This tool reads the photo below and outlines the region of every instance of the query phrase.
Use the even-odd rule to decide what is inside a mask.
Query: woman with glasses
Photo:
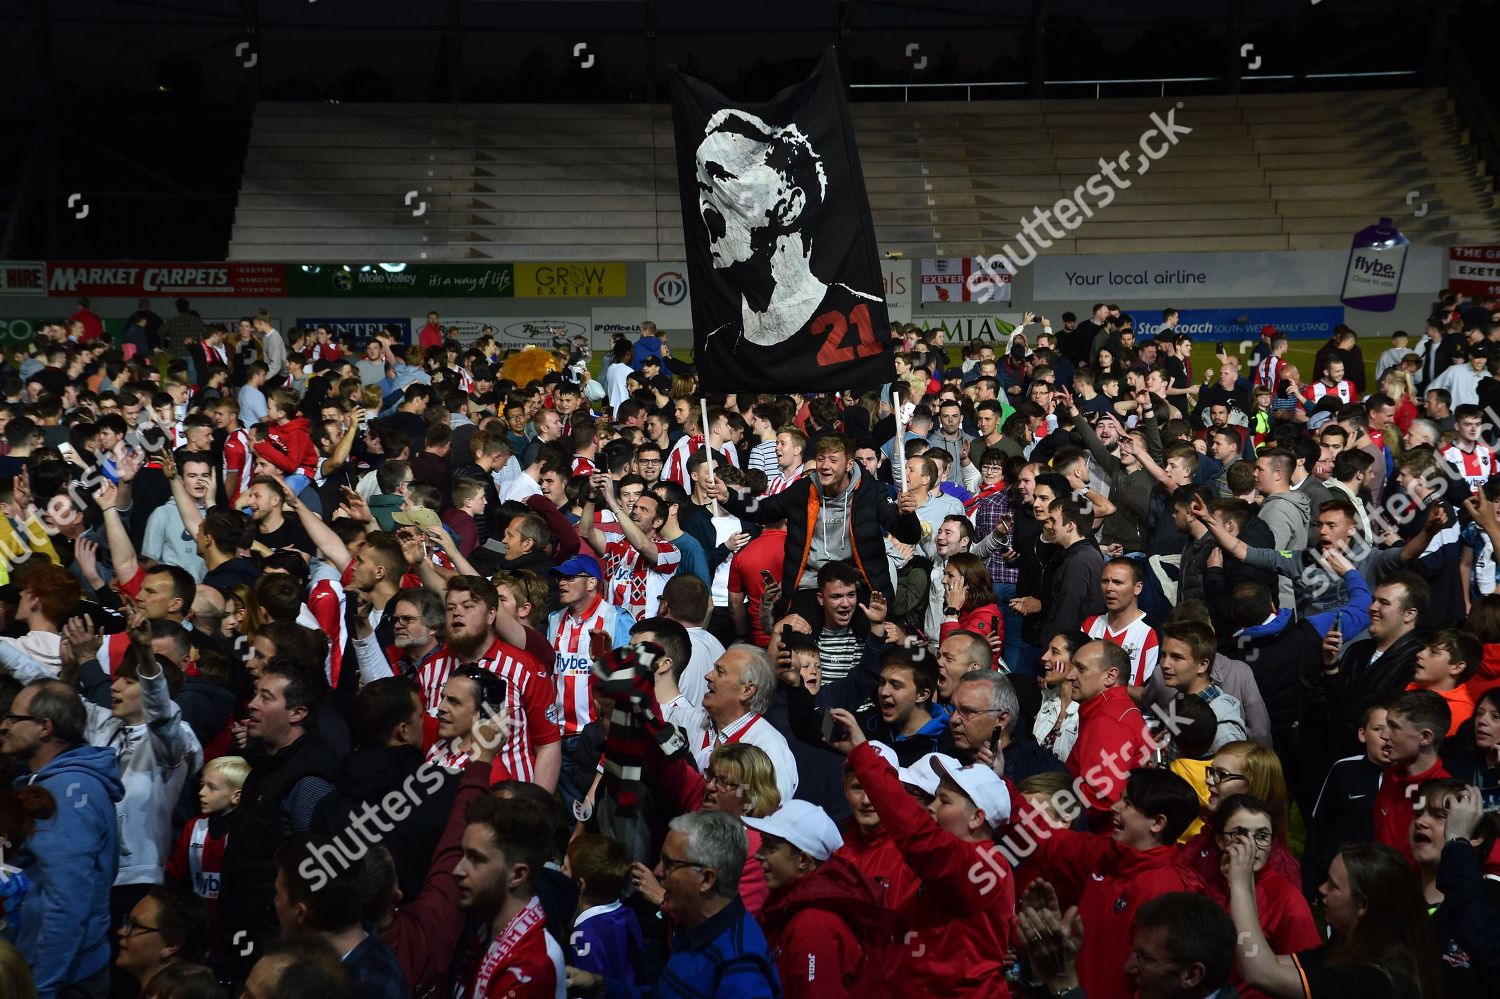
[[[210,942],[211,922],[205,904],[195,896],[173,888],[159,885],[153,887],[124,917],[117,933],[118,941],[117,968],[136,980],[143,995],[150,995],[153,978],[166,969],[177,965],[201,962],[206,958]]]
[[[1317,947],[1322,940],[1310,907],[1297,885],[1269,867],[1267,862],[1277,841],[1272,807],[1250,794],[1237,794],[1224,799],[1209,824],[1220,853],[1222,878],[1207,882],[1208,894],[1228,910],[1229,906],[1229,875],[1233,844],[1240,843],[1247,847],[1254,876],[1254,889],[1260,928],[1275,953],[1288,954]],[[1241,996],[1255,995],[1252,991],[1241,988]]]
[[[1301,884],[1300,866],[1289,847],[1289,793],[1279,757],[1270,748],[1251,741],[1237,741],[1221,747],[1214,755],[1206,774],[1209,796],[1204,817],[1210,823],[1183,846],[1183,859],[1208,883],[1222,883],[1222,852],[1211,826],[1221,805],[1235,795],[1250,795],[1266,804],[1272,819],[1273,841],[1266,859],[1267,866],[1294,884]]]
[[[1334,859],[1321,892],[1330,938],[1325,944],[1308,950],[1278,953],[1263,933],[1257,898],[1256,870],[1252,842],[1238,838],[1228,846],[1226,866],[1231,913],[1237,933],[1236,964],[1243,979],[1250,987],[1280,999],[1439,999],[1444,993],[1429,920],[1421,918],[1423,907],[1419,878],[1397,851],[1385,845],[1369,843],[1347,845]]]
[[[715,810],[740,820],[746,817],[762,818],[776,811],[782,803],[770,757],[758,747],[742,742],[723,744],[713,751],[706,772],[700,774],[688,761],[680,759],[652,768],[652,757],[660,764],[661,756],[654,751],[648,754],[647,767],[652,788],[662,801],[665,814],[679,814],[701,810]],[[740,899],[752,916],[758,917],[769,893],[763,868],[755,858],[760,845],[760,833],[746,826],[749,847],[739,883]],[[632,865],[631,880],[637,891],[651,903],[660,906],[664,892],[657,876],[639,861]]]

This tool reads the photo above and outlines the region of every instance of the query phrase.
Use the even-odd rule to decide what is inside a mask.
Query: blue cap
[[[550,571],[554,574],[563,577],[572,577],[582,575],[590,575],[602,583],[603,579],[602,570],[597,560],[590,555],[578,554],[571,557],[561,564],[552,567]]]

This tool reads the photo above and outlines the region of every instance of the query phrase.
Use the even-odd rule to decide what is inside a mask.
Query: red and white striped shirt
[[[590,632],[595,629],[610,631],[606,614],[607,606],[602,596],[596,596],[592,604],[576,619],[569,609],[564,609],[554,627],[549,629],[548,637],[556,651],[554,678],[558,691],[563,737],[576,736],[593,718],[591,692],[593,680]]]
[[[229,431],[225,442],[222,475],[226,495],[231,503],[248,487],[253,474],[253,457],[248,433],[243,427]]]
[[[782,474],[777,474],[769,479],[765,495],[769,496],[778,494],[803,477],[805,472],[799,469],[789,477]]]
[[[598,473],[598,468],[592,459],[581,456],[575,456],[572,462],[570,474],[575,477],[581,475],[591,475]]]
[[[306,603],[308,609],[316,620],[319,628],[329,641],[329,654],[327,664],[327,676],[330,687],[338,687],[345,641],[345,624],[346,596],[344,588],[338,579],[322,578],[312,583]]]
[[[497,637],[481,655],[473,659],[461,658],[447,644],[418,669],[417,680],[429,715],[436,716],[444,684],[454,669],[461,665],[476,665],[496,673],[506,680],[506,707],[515,731],[497,758],[519,780],[533,780],[535,748],[560,741],[556,718],[556,693],[549,670],[525,652],[505,643]]]
[[[1443,448],[1440,453],[1443,458],[1449,462],[1468,483],[1472,489],[1477,490],[1496,472],[1496,456],[1494,450],[1482,442],[1475,443],[1472,451],[1465,451],[1457,441]]]
[[[1357,393],[1352,382],[1346,379],[1331,386],[1320,380],[1304,387],[1302,391],[1303,396],[1310,402],[1315,404],[1328,395],[1334,395],[1342,402],[1346,404],[1353,402]]]
[[[1091,639],[1100,639],[1122,647],[1131,660],[1132,670],[1129,682],[1130,686],[1142,686],[1156,671],[1159,654],[1157,633],[1146,621],[1145,613],[1141,612],[1136,620],[1119,631],[1109,630],[1107,615],[1093,615],[1083,622],[1082,629]]]
[[[606,548],[604,555],[609,578],[609,602],[623,608],[638,620],[655,616],[661,595],[667,580],[681,564],[681,552],[671,543],[657,537],[650,540],[656,545],[657,558],[655,566],[651,565],[628,540],[613,541]]]
[[[1268,355],[1257,364],[1255,371],[1255,386],[1263,385],[1275,389],[1281,377],[1282,371],[1286,364],[1284,358],[1273,355]]]
[[[669,453],[662,476],[662,480],[673,481],[687,488],[688,484],[687,464],[695,452],[704,447],[705,437],[701,434],[693,434],[680,437]],[[715,449],[715,461],[726,460],[732,465],[738,468],[738,457],[735,449],[727,446],[720,449]]]

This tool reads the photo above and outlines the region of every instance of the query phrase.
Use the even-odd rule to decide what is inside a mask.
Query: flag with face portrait
[[[893,350],[872,221],[837,60],[830,48],[811,77],[760,105],[731,101],[705,83],[672,70],[671,90],[686,251],[692,295],[695,358],[702,390],[713,392],[806,392],[872,388],[894,380]]]

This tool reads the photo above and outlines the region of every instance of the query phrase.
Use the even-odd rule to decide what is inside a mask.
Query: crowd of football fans
[[[24,997],[785,996],[1401,997],[1488,996],[1500,964],[1500,594],[1496,593],[1500,304],[1443,293],[1420,335],[1397,333],[1367,362],[1357,332],[1341,325],[1303,372],[1273,327],[1249,351],[1226,343],[1204,371],[1172,308],[1151,314],[1150,334],[1114,306],[1024,321],[1008,339],[948,344],[942,329],[892,328],[895,381],[866,392],[766,395],[705,392],[685,351],[648,322],[595,359],[585,337],[510,352],[487,330],[467,343],[434,312],[408,346],[394,328],[361,343],[318,327],[280,331],[262,310],[230,329],[204,323],[183,299],[165,321],[147,303],[113,331],[84,302],[0,367],[0,905],[0,995]]]

